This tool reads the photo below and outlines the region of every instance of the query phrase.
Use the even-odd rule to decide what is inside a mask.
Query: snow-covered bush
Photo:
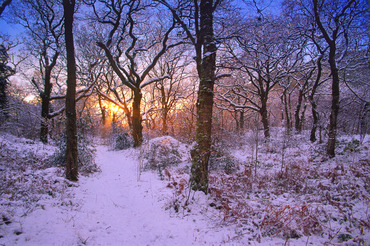
[[[86,175],[87,174],[100,171],[95,162],[95,154],[96,150],[91,140],[84,136],[80,135],[78,137],[78,158],[79,172]],[[63,133],[59,138],[55,140],[55,142],[58,148],[56,152],[53,155],[48,164],[52,166],[64,165],[65,163],[66,141],[66,137]]]
[[[166,167],[179,164],[181,161],[182,157],[179,152],[180,142],[173,138],[169,136],[165,136],[163,137],[155,138],[149,141],[148,146],[144,151],[143,156],[143,168],[146,169],[158,170],[162,177],[162,172]]]
[[[132,139],[127,132],[120,132],[115,136],[114,145],[114,149],[117,150],[122,150],[130,148],[133,146],[133,141]]]
[[[57,167],[48,167],[48,160],[56,148],[52,146],[43,144],[37,141],[21,138],[17,138],[9,134],[4,135],[0,132],[0,219],[6,225],[11,224],[16,216],[23,216],[30,212],[37,206],[43,206],[41,201],[58,197],[66,197],[66,187],[74,185],[64,178],[64,169]]]
[[[231,154],[225,146],[220,142],[218,142],[213,145],[211,149],[211,153],[209,161],[209,166],[210,170],[221,170],[226,172],[227,173],[231,173],[235,170],[236,170],[239,164],[238,160],[234,157]]]

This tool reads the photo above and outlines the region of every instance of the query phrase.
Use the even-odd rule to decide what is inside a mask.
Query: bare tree
[[[8,116],[8,104],[7,89],[9,81],[8,82],[9,77],[15,73],[15,70],[8,65],[8,60],[9,58],[8,53],[9,47],[5,47],[5,46],[1,44],[0,47],[0,116],[1,124]]]
[[[44,143],[48,143],[48,120],[58,114],[51,114],[52,88],[58,78],[58,72],[54,72],[55,69],[62,50],[61,44],[63,36],[63,15],[61,10],[61,6],[57,1],[39,0],[26,0],[17,4],[13,9],[14,21],[22,25],[28,31],[26,46],[31,53],[38,61],[37,65],[34,65],[34,60],[31,65],[38,70],[39,76],[34,76],[31,80],[31,82],[35,87],[41,99],[41,117],[40,140]]]
[[[152,87],[152,98],[150,104],[154,106],[153,113],[160,116],[162,123],[161,132],[164,136],[169,134],[169,123],[171,119],[171,112],[176,111],[176,105],[180,104],[182,99],[186,99],[190,95],[188,87],[185,80],[190,76],[187,70],[187,66],[190,62],[188,58],[188,53],[184,47],[179,47],[179,49],[173,49],[165,54],[159,61],[156,67],[153,71],[154,77],[162,77],[169,74],[169,78],[154,83]]]
[[[156,8],[155,4],[149,2],[145,3],[138,1],[112,1],[100,0],[92,5],[94,9],[95,17],[99,23],[109,28],[108,33],[108,37],[100,39],[97,44],[104,52],[108,61],[114,72],[122,83],[115,88],[111,88],[113,91],[120,87],[126,86],[133,92],[132,109],[132,133],[134,140],[134,146],[137,147],[141,145],[143,140],[142,131],[141,100],[142,102],[142,89],[146,86],[168,77],[168,75],[158,78],[148,79],[149,73],[155,66],[162,55],[169,49],[178,45],[179,43],[173,42],[169,44],[172,32],[175,28],[175,21],[169,22],[163,19],[161,23],[150,32],[145,25],[150,21],[161,21],[158,19],[153,19],[154,15],[147,15],[141,12],[150,11],[154,12],[163,11]],[[146,56],[150,56],[150,59],[142,59]],[[154,50],[157,52],[149,52]]]
[[[292,1],[286,1],[286,6],[290,9],[292,13],[300,15],[303,23],[312,41],[316,46],[320,53],[327,59],[330,70],[331,80],[331,98],[330,120],[328,128],[328,133],[327,154],[330,158],[335,156],[335,145],[337,134],[337,121],[339,109],[340,95],[340,79],[339,74],[340,66],[339,64],[346,55],[349,50],[356,48],[358,42],[355,41],[356,36],[350,36],[355,32],[365,26],[364,22],[366,18],[365,15],[367,7],[365,1],[357,0],[330,1],[314,0],[307,0],[298,2]]]
[[[265,139],[270,137],[268,109],[268,101],[271,93],[274,88],[285,79],[295,65],[297,56],[299,55],[299,50],[297,46],[289,40],[290,35],[289,30],[283,27],[283,20],[279,19],[274,20],[265,18],[263,21],[250,20],[243,35],[239,34],[235,39],[230,42],[225,44],[226,51],[229,55],[225,57],[222,66],[239,72],[236,83],[232,86],[224,86],[226,91],[220,96],[232,106],[236,108],[247,108],[258,112],[261,116],[261,121],[263,125]]]

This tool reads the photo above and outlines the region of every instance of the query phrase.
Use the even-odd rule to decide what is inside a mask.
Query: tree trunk
[[[329,62],[331,71],[332,79],[332,102],[331,109],[329,126],[327,150],[327,154],[330,158],[335,157],[335,146],[337,131],[337,118],[339,110],[339,98],[340,94],[339,89],[339,77],[338,70],[336,65],[335,56],[335,51],[336,49],[335,44],[331,44],[330,47],[329,58]]]
[[[50,100],[51,91],[52,87],[51,80],[51,69],[47,68],[46,67],[44,82],[44,91],[41,95],[41,115],[42,119],[41,121],[40,138],[41,142],[45,144],[48,142],[48,131],[49,133],[48,126],[48,121],[49,117],[48,116],[49,112]]]
[[[317,63],[317,67],[318,69],[316,79],[314,84],[310,95],[309,96],[309,100],[311,104],[313,120],[313,123],[310,135],[310,140],[311,142],[315,142],[317,140],[316,135],[317,128],[319,120],[319,115],[317,111],[317,104],[314,99],[314,96],[319,85],[321,77],[322,71],[322,63],[323,55],[322,55],[318,58]]]
[[[306,101],[305,102],[301,113],[300,122],[299,128],[301,132],[304,128],[305,118],[305,113],[307,108],[307,104]],[[305,100],[306,100],[306,98],[304,98]]]
[[[286,127],[289,133],[291,130],[291,120],[289,110],[289,103],[286,90],[284,90],[283,93],[282,97],[282,101],[284,105],[284,110],[286,118]]]
[[[259,111],[259,112],[261,116],[261,121],[263,125],[264,131],[264,135],[265,139],[268,139],[270,137],[269,124],[268,116],[267,105],[267,101],[262,100],[262,105]]]
[[[45,97],[47,96],[42,96],[41,99],[41,115],[42,119],[41,119],[40,138],[41,142],[45,144],[48,143],[48,118],[49,106],[49,102],[48,98]]]
[[[106,110],[104,106],[102,104],[102,100],[100,95],[98,95],[98,100],[99,106],[101,113],[101,123],[104,127],[106,123]]]
[[[244,110],[240,111],[240,118],[239,123],[240,131],[243,132],[244,132],[244,111],[242,111]]]
[[[165,89],[163,85],[161,87],[161,94],[162,112],[162,135],[168,135],[168,128],[167,123],[168,109],[166,101],[166,98]]]
[[[140,107],[142,96],[142,92],[138,89],[134,91],[133,106],[132,126],[132,133],[134,141],[134,147],[140,147],[143,141],[142,130],[143,129],[142,124],[142,120],[141,116]]]
[[[67,58],[67,81],[66,104],[66,135],[67,139],[66,154],[66,179],[73,181],[78,181],[78,161],[77,138],[76,113],[76,105],[75,101],[76,91],[76,70],[75,55],[73,35],[73,20],[75,1],[73,0],[63,0],[64,13],[65,21],[65,38]]]
[[[197,49],[197,67],[200,80],[198,93],[197,106],[197,117],[196,140],[196,145],[191,152],[192,159],[191,180],[192,189],[195,190],[202,191],[207,194],[208,192],[208,163],[211,151],[212,137],[212,120],[213,100],[214,102],[213,93],[214,89],[216,53],[217,49],[214,38],[213,25],[213,13],[214,9],[212,0],[204,0],[200,2],[200,30],[198,40],[202,46],[203,50],[203,54],[199,51],[202,49]]]
[[[299,93],[298,100],[295,112],[295,128],[298,133],[300,133],[302,130],[301,126],[302,126],[300,115],[300,111],[302,106],[303,96],[303,91],[301,90],[299,90]]]
[[[0,121],[1,119],[0,124],[1,124],[9,117],[8,106],[7,90],[8,82],[6,78],[6,77],[1,74],[0,74]],[[2,73],[2,71],[0,71],[0,73]]]
[[[310,135],[310,140],[311,142],[315,142],[317,140],[316,135],[317,127],[319,118],[317,110],[317,104],[312,100],[313,101],[309,100],[311,101],[312,113],[313,119],[313,123]]]

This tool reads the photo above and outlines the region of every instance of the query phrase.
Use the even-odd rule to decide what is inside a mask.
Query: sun
[[[120,107],[117,106],[117,105],[110,103],[108,106],[109,110],[113,113],[115,114],[119,111]]]

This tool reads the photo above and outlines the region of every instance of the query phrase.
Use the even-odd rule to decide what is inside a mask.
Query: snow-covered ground
[[[186,146],[175,142],[181,162],[162,169],[141,168],[141,157],[156,149],[111,151],[107,146],[98,146],[96,162],[102,171],[81,177],[77,184],[65,181],[62,167],[46,167],[41,164],[55,151],[53,147],[24,139],[15,138],[9,135],[1,135],[0,139],[2,184],[0,194],[0,245],[249,245],[366,245],[370,242],[369,223],[368,170],[368,142],[358,149],[331,161],[320,160],[320,155],[311,159],[312,146],[305,144],[294,144],[284,147],[286,160],[282,169],[277,143],[259,147],[258,177],[253,175],[254,171],[251,155],[251,143],[229,152],[242,164],[238,171],[228,174],[219,170],[212,171],[210,177],[210,194],[188,192],[189,165]],[[168,139],[161,137],[157,142],[170,143]],[[15,161],[18,166],[8,166]],[[337,239],[341,235],[350,238]],[[361,170],[366,173],[356,173]],[[326,193],[320,194],[323,189]]]
[[[218,245],[229,239],[228,232],[209,223],[207,219],[201,216],[177,217],[165,208],[172,193],[159,178],[157,173],[149,171],[143,173],[139,176],[137,171],[138,164],[137,151],[133,150],[119,151],[110,151],[104,146],[98,146],[97,151],[97,163],[101,168],[101,172],[87,177],[81,176],[78,187],[70,187],[68,193],[67,191],[53,199],[46,199],[38,202],[38,206],[24,216],[15,212],[7,218],[12,223],[0,225],[0,245],[198,245]],[[197,199],[207,199],[200,192]]]

